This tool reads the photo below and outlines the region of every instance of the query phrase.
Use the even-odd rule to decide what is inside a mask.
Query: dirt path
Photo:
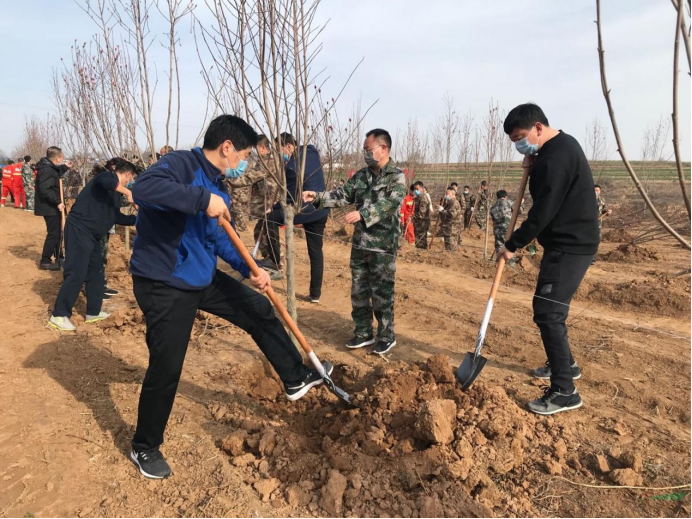
[[[76,308],[77,334],[60,334],[45,327],[62,275],[36,269],[44,232],[42,219],[6,207],[0,214],[0,297],[4,304],[0,362],[0,515],[227,516],[380,514],[385,515],[520,513],[547,515],[672,515],[689,516],[689,497],[679,502],[646,499],[641,492],[590,490],[552,479],[557,474],[585,483],[612,484],[611,477],[598,471],[596,455],[603,455],[617,468],[621,452],[636,450],[643,460],[637,472],[646,486],[671,486],[690,482],[690,355],[689,280],[660,281],[689,264],[689,254],[674,248],[665,249],[659,261],[632,265],[602,261],[590,270],[571,315],[570,339],[585,376],[578,384],[586,404],[581,410],[540,422],[519,410],[539,393],[527,370],[545,361],[539,337],[531,321],[531,270],[510,274],[496,306],[485,345],[489,363],[480,379],[478,406],[498,388],[502,404],[537,430],[546,426],[566,439],[568,453],[561,458],[544,458],[550,447],[528,442],[521,471],[510,477],[491,471],[471,489],[435,468],[450,463],[443,456],[424,474],[425,463],[416,466],[424,487],[414,485],[403,498],[395,454],[406,439],[392,432],[392,445],[376,453],[372,474],[354,462],[349,469],[336,463],[328,429],[314,427],[346,418],[323,389],[300,405],[287,405],[255,345],[242,332],[201,316],[191,340],[180,390],[169,424],[164,450],[174,469],[174,478],[161,482],[144,481],[125,458],[136,417],[138,389],[147,363],[142,320],[133,298],[122,245],[114,239],[109,270],[111,284],[123,292],[105,307],[115,312],[115,319],[91,327],[83,323],[83,300]],[[396,322],[398,346],[386,361],[361,351],[345,351],[342,345],[351,335],[349,247],[328,240],[324,293],[319,306],[299,302],[299,324],[319,355],[339,364],[340,380],[354,392],[372,369],[392,373],[441,353],[451,358],[455,367],[474,343],[493,268],[480,260],[479,240],[467,239],[467,250],[455,256],[434,252],[426,258],[405,246],[397,265]],[[305,460],[315,458],[314,473],[304,471],[292,487],[279,442],[274,454],[260,450],[267,431],[297,435],[295,456]],[[631,296],[669,282],[668,298],[657,306],[641,305]],[[348,476],[343,507],[331,508],[328,497],[340,480],[330,472],[336,467]],[[304,243],[298,241],[299,294],[307,291],[307,258]],[[377,474],[395,474],[380,498],[367,482]],[[243,433],[243,454],[228,455],[228,433]],[[412,456],[430,456],[438,450],[414,444]],[[438,380],[436,395],[451,395],[455,388]],[[427,493],[436,492],[447,508],[435,509]],[[687,298],[687,310],[676,307],[676,296]],[[498,497],[484,491],[491,483],[498,488]],[[381,413],[372,401],[373,411],[364,422]],[[617,286],[635,282],[631,293]],[[491,446],[499,439],[486,434]],[[604,243],[604,253],[616,246]]]

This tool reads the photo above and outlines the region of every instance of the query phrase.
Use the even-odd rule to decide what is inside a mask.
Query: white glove
[[[444,210],[443,206],[438,206],[438,210],[439,212],[443,212]]]

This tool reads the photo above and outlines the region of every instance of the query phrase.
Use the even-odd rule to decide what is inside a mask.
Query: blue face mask
[[[248,163],[246,160],[241,159],[237,153],[234,148],[234,151],[239,158],[239,163],[237,167],[233,168],[227,167],[224,174],[226,178],[230,178],[233,179],[242,176],[246,169],[247,169]],[[227,162],[228,165],[228,159]]]
[[[134,185],[134,181],[131,181],[127,183],[126,188],[131,190],[132,189]]]
[[[290,159],[290,158],[288,154],[284,153],[283,156],[283,160],[286,164]]]
[[[445,200],[451,200],[451,197],[449,195],[445,195]]]
[[[414,192],[416,196],[420,196],[421,195],[421,191],[419,190],[415,190]]]
[[[539,150],[538,144],[533,144],[529,143],[528,139],[526,137],[515,142],[515,146],[517,151],[522,154],[527,155],[535,155]]]

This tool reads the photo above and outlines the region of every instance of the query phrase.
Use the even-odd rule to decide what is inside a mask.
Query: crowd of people
[[[517,106],[505,117],[504,130],[531,169],[529,188],[533,204],[521,226],[505,241],[514,205],[504,190],[498,190],[492,207],[487,182],[482,181],[476,194],[469,185],[449,184],[440,203],[435,205],[421,180],[407,188],[405,176],[391,157],[392,137],[380,127],[366,133],[362,151],[365,167],[327,190],[318,150],[309,143],[298,143],[290,133],[281,133],[273,143],[238,116],[220,115],[208,125],[201,148],[177,151],[165,146],[154,163],[145,168],[119,157],[97,165],[67,214],[61,180],[72,165],[59,147],[51,147],[32,168],[29,157],[3,168],[3,208],[9,192],[19,209],[34,203],[33,213],[44,218],[47,232],[39,267],[48,270],[65,270],[49,324],[60,331],[76,331],[70,317],[83,286],[86,298],[85,325],[110,317],[102,308],[103,300],[118,293],[108,288],[105,271],[109,234],[116,225],[137,225],[130,265],[134,295],[145,318],[149,364],[142,386],[136,430],[132,442],[131,458],[145,477],[164,478],[172,473],[159,449],[174,401],[196,313],[202,309],[247,331],[282,380],[287,398],[295,401],[324,380],[304,361],[263,294],[282,269],[279,227],[291,220],[304,228],[310,267],[309,300],[318,305],[321,296],[324,270],[324,232],[330,208],[353,206],[343,220],[354,227],[350,255],[353,337],[343,345],[350,349],[371,347],[374,354],[385,355],[396,345],[394,301],[396,262],[401,236],[419,248],[427,248],[432,216],[437,213],[446,251],[458,250],[463,230],[474,224],[484,230],[489,213],[493,223],[496,256],[512,262],[515,252],[536,240],[544,249],[533,305],[534,321],[539,329],[548,361],[532,373],[538,378],[551,380],[542,397],[528,403],[529,410],[544,415],[575,409],[583,404],[573,381],[582,375],[569,347],[565,324],[571,300],[596,253],[600,239],[600,217],[610,213],[596,186],[582,149],[574,138],[550,127],[542,109],[531,103]],[[238,231],[248,230],[248,219],[257,220],[253,230],[259,275],[253,275],[221,227],[219,219],[227,219]],[[217,269],[218,257],[230,265],[249,285]],[[137,212],[137,216],[120,211],[128,204]],[[323,362],[327,374],[334,370],[330,362]],[[23,192],[14,187],[20,178]]]

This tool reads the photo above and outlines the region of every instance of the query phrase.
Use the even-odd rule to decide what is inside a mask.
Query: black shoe
[[[41,263],[40,265],[40,269],[43,270],[53,271],[57,271],[61,269],[60,265],[52,263]]]
[[[392,349],[396,344],[396,339],[392,339],[388,340],[379,340],[372,352],[377,354],[382,355],[386,353]]]
[[[285,389],[286,395],[289,401],[294,401],[301,398],[313,387],[322,383],[323,379],[316,369],[311,369],[309,374],[300,382],[296,384],[285,384]],[[325,371],[330,376],[333,371],[333,365],[327,361],[321,361]]]
[[[114,296],[119,294],[119,292],[117,290],[110,288],[107,287],[104,292],[104,296],[106,295],[110,296]]]
[[[138,468],[142,475],[148,478],[155,479],[162,479],[168,477],[172,474],[172,470],[161,453],[158,448],[138,452],[133,448],[131,451],[130,457],[133,462]]]
[[[576,409],[582,406],[582,400],[576,388],[571,393],[567,394],[562,393],[547,386],[543,387],[544,395],[538,399],[530,402],[527,405],[529,410],[540,415],[551,415],[559,412]]]
[[[533,377],[538,379],[545,380],[550,380],[552,373],[549,362],[546,362],[544,366],[536,369],[532,373]],[[576,362],[570,366],[571,373],[573,380],[577,380],[581,378],[582,374],[580,369]]]
[[[106,292],[104,292],[103,297],[104,302],[106,300],[112,299],[110,298],[114,297]]]
[[[375,344],[375,338],[371,335],[368,337],[360,337],[356,336],[351,339],[346,343],[346,347],[351,349],[355,349]]]

